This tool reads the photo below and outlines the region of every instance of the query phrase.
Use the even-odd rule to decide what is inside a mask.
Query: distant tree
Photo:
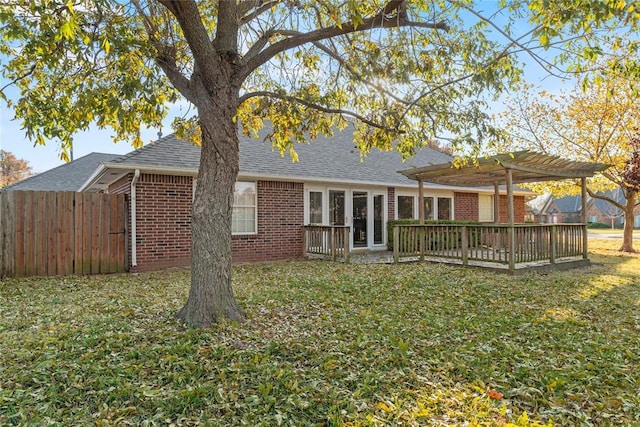
[[[28,162],[22,159],[17,158],[15,155],[8,151],[0,150],[0,188],[2,188],[24,179],[32,175],[32,169]]]
[[[621,251],[634,253],[633,242],[634,209],[638,202],[640,171],[638,167],[638,124],[640,120],[639,98],[637,92],[627,79],[619,77],[608,80],[600,79],[599,84],[590,85],[586,91],[579,87],[555,95],[544,91],[535,93],[530,89],[511,99],[507,111],[502,115],[512,139],[507,149],[530,149],[575,160],[607,163],[613,166],[588,181],[587,191],[591,197],[605,200],[623,212],[625,223]],[[540,191],[549,191],[556,195],[577,194],[580,188],[573,182],[563,181],[534,185]],[[612,192],[604,193],[609,189],[617,189],[625,196],[623,204]]]

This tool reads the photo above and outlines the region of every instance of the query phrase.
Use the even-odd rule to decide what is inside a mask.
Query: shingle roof
[[[545,209],[549,203],[552,198],[552,194],[546,193],[548,194],[543,194],[536,197],[528,201],[527,204],[533,214],[542,214]]]
[[[559,212],[571,213],[572,212],[579,212],[582,210],[581,203],[581,196],[566,196],[554,199],[554,202]]]
[[[28,178],[19,182],[3,188],[2,191],[17,190],[26,191],[30,190],[37,191],[77,191],[93,173],[101,163],[110,161],[119,156],[114,154],[100,153],[91,153],[70,162],[59,166]]]
[[[605,215],[610,216],[618,216],[624,214],[621,210],[607,201],[597,198],[593,198],[593,201],[597,209]],[[616,201],[624,205],[626,202],[622,189],[618,188],[614,190],[608,190],[603,193],[597,193]]]
[[[360,155],[353,143],[352,130],[347,129],[337,133],[332,137],[319,137],[311,142],[294,145],[300,160],[293,163],[289,155],[282,156],[266,140],[247,137],[240,137],[240,176],[267,176],[322,180],[337,182],[347,181],[396,185],[404,185],[415,187],[415,183],[396,172],[401,169],[451,161],[452,157],[430,148],[424,148],[418,151],[415,156],[403,162],[400,154],[396,151],[384,152],[374,150],[361,160]],[[140,149],[114,159],[108,163],[136,166],[175,168],[198,171],[200,157],[200,148],[178,139],[173,135],[169,135]],[[267,133],[263,129],[262,138]]]

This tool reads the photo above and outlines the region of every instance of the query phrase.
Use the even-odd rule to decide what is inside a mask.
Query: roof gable
[[[11,191],[15,190],[22,191],[78,191],[81,187],[101,163],[113,160],[117,155],[105,153],[96,153],[94,152],[36,175],[34,175],[11,185],[3,188],[2,191]]]

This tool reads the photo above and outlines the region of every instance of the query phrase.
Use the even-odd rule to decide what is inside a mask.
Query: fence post
[[[420,225],[419,227],[419,231],[418,235],[419,239],[420,261],[424,261],[425,250],[426,236],[426,229],[424,225]]]
[[[399,239],[400,233],[400,229],[398,225],[394,225],[393,230],[393,255],[394,263],[398,263],[399,261],[399,253],[400,237]]]
[[[556,249],[557,241],[557,234],[556,236],[557,229],[555,224],[553,224],[552,226],[551,224],[550,235],[550,262],[551,264],[555,264],[556,260],[557,248]]]
[[[16,232],[15,216],[23,213],[17,212],[16,203],[15,192],[10,192],[0,192],[0,199],[0,278],[5,277],[11,277],[15,276]]]
[[[465,267],[466,266],[468,265],[468,250],[469,244],[468,231],[468,227],[465,225],[462,226],[461,235],[461,240],[462,262]]]
[[[343,228],[343,237],[344,255],[345,263],[349,263],[350,261],[350,227],[346,226],[344,227]]]

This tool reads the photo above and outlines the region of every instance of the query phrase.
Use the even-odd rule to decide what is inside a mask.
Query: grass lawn
[[[595,229],[588,229],[588,233],[590,234],[601,235],[612,235],[619,236],[621,239],[623,235],[623,230],[621,229],[613,229],[609,228],[603,229],[597,229],[593,228]],[[640,238],[640,229],[634,229],[634,230],[633,234],[634,238]]]
[[[377,265],[348,265],[326,262],[300,262],[243,266],[234,270],[237,301],[246,309],[249,321],[243,324],[224,323],[208,330],[186,330],[171,317],[187,297],[189,272],[177,271],[150,274],[2,280],[0,293],[0,425],[319,425],[369,426],[392,425],[640,425],[640,257],[616,253],[617,241],[592,241],[592,268],[514,278],[489,272],[427,264]]]

